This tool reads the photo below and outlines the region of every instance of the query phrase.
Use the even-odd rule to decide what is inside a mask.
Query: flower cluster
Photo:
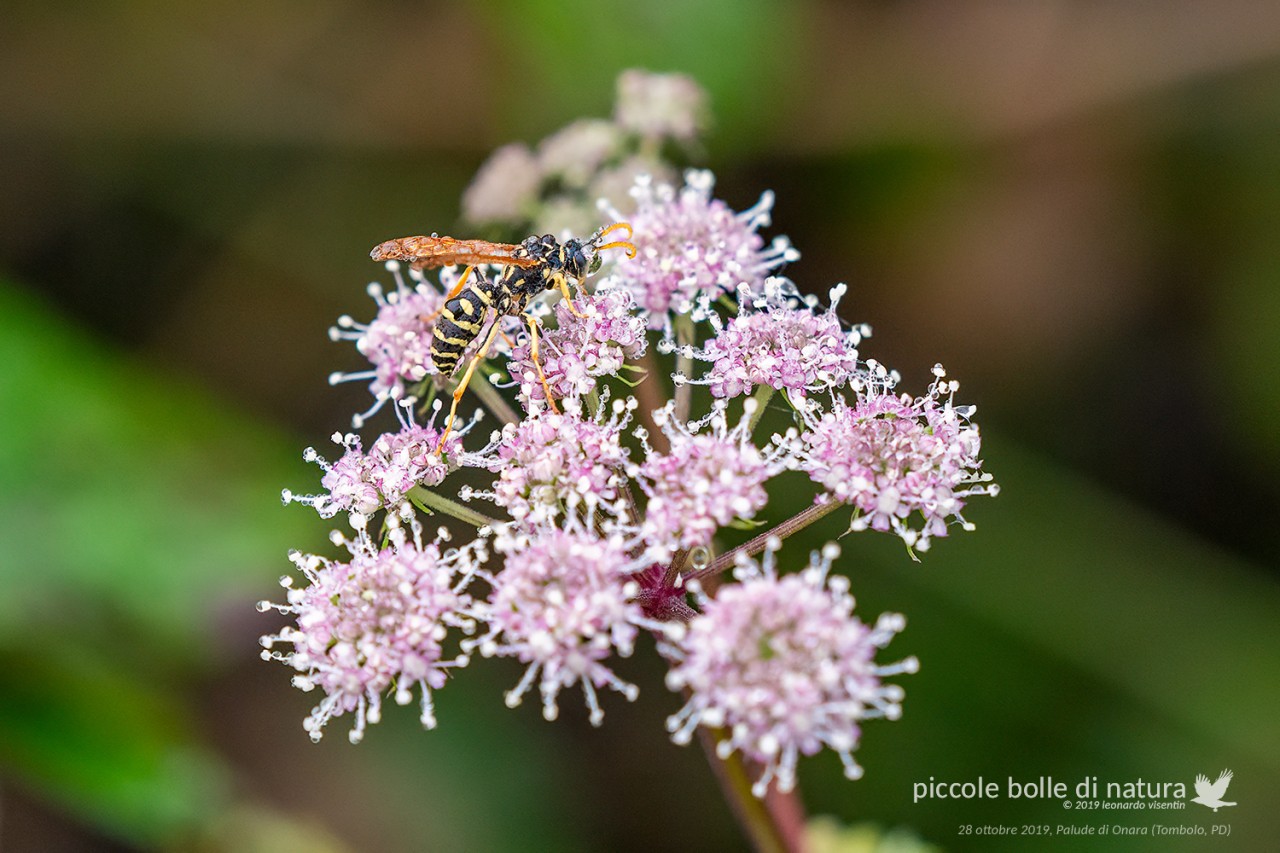
[[[652,414],[665,436],[670,449],[664,453],[647,447],[646,461],[630,470],[648,499],[642,531],[652,554],[668,557],[675,550],[710,546],[717,531],[735,521],[750,521],[768,500],[763,483],[781,471],[778,454],[757,448],[752,440],[749,420],[756,408],[755,401],[749,401],[742,419],[733,429],[728,426],[725,406],[719,405],[700,423],[686,425],[673,417],[674,402]]]
[[[795,448],[796,464],[824,489],[824,497],[854,506],[856,511],[850,530],[892,531],[917,550],[927,551],[932,537],[946,537],[950,523],[973,529],[960,513],[969,497],[999,492],[990,475],[981,471],[980,440],[977,428],[969,422],[972,408],[954,406],[953,397],[959,383],[944,380],[945,370],[939,365],[934,367],[935,380],[927,395],[917,398],[895,394],[885,380],[855,383],[852,401],[836,397],[828,408],[813,406],[804,413],[805,430]]]
[[[710,172],[690,170],[681,189],[641,177],[631,191],[637,206],[630,220],[634,228],[637,257],[616,270],[620,285],[631,290],[647,317],[650,328],[669,328],[672,313],[688,315],[696,320],[708,318],[712,301],[743,286],[750,290],[762,288],[768,273],[799,257],[785,237],[778,237],[768,247],[757,231],[771,222],[772,193],[764,193],[755,206],[738,214],[712,195],[715,180]]]
[[[835,308],[845,288],[841,285],[831,289],[831,306],[826,311],[818,312],[809,307],[765,303],[763,310],[744,311],[722,326],[717,315],[712,315],[716,333],[701,350],[690,349],[694,356],[712,364],[704,380],[714,397],[731,398],[749,393],[757,386],[765,385],[793,396],[804,397],[807,392],[844,386],[858,374],[857,347],[865,333],[863,329],[844,330]]]
[[[644,320],[635,314],[634,303],[628,291],[616,288],[597,292],[577,301],[574,307],[563,301],[555,306],[556,328],[539,337],[539,361],[534,361],[532,341],[514,348],[508,369],[512,377],[519,382],[522,396],[532,400],[545,400],[547,388],[555,399],[582,397],[596,389],[598,378],[617,374],[628,360],[643,356],[647,346]]]
[[[304,589],[295,589],[289,576],[281,581],[288,591],[286,604],[259,603],[260,611],[272,609],[295,616],[297,625],[263,637],[264,658],[280,660],[300,673],[293,682],[306,692],[318,687],[325,695],[303,725],[315,741],[330,718],[351,712],[357,717],[349,739],[359,742],[367,724],[380,720],[382,695],[393,687],[397,704],[409,704],[415,687],[420,690],[422,723],[427,729],[436,727],[431,691],[444,685],[447,668],[467,665],[467,655],[445,660],[445,644],[451,633],[474,632],[473,600],[465,589],[486,554],[482,539],[465,547],[441,552],[440,540],[423,545],[421,525],[412,520],[407,534],[397,514],[389,515],[389,547],[380,548],[362,527],[353,541],[335,533],[334,542],[347,547],[351,558],[347,563],[295,552],[289,557],[309,583]],[[277,643],[291,644],[293,650],[283,654],[272,650]]]
[[[324,472],[321,482],[325,492],[313,495],[296,495],[286,488],[282,493],[284,503],[297,502],[314,507],[322,518],[330,518],[342,511],[364,517],[382,508],[397,506],[416,486],[431,487],[441,484],[451,469],[446,459],[461,453],[461,438],[469,427],[445,436],[433,427],[418,426],[412,419],[412,405],[417,401],[411,397],[404,400],[398,410],[410,412],[402,417],[399,432],[381,434],[366,453],[360,437],[353,433],[334,433],[331,440],[345,451],[335,463],[329,463],[312,447],[304,451],[304,460],[318,464]]]
[[[635,406],[634,400],[615,402],[611,409],[602,409],[596,418],[584,418],[577,410],[564,413],[545,411],[504,427],[487,448],[466,460],[470,464],[499,474],[490,492],[463,491],[463,498],[485,497],[508,512],[512,519],[525,524],[541,523],[572,512],[582,504],[590,515],[602,505],[609,508],[618,502],[628,450],[622,446],[622,437]]]
[[[544,719],[553,720],[558,716],[557,696],[562,688],[580,683],[589,709],[591,723],[599,726],[604,716],[594,688],[607,686],[633,701],[638,688],[621,680],[602,662],[611,656],[630,657],[641,625],[647,624],[627,575],[635,565],[622,538],[616,534],[604,538],[585,530],[550,527],[531,531],[509,529],[496,541],[496,549],[506,557],[504,570],[492,581],[493,590],[487,606],[488,633],[467,645],[478,648],[483,656],[511,656],[528,665],[522,680],[506,697],[507,706],[516,707],[536,680],[542,698]]]
[[[331,464],[307,451],[323,470],[320,494],[284,498],[311,506],[326,519],[345,512],[358,535],[338,538],[350,560],[294,555],[306,587],[290,586],[281,610],[296,623],[263,639],[269,656],[294,668],[298,686],[325,694],[305,724],[315,738],[332,716],[355,714],[354,739],[380,715],[381,696],[421,694],[423,725],[436,725],[432,693],[473,656],[516,658],[526,669],[506,698],[512,707],[536,689],[546,719],[556,719],[564,691],[581,692],[593,724],[600,724],[610,692],[633,699],[638,689],[614,673],[615,660],[631,655],[642,632],[652,633],[671,666],[667,684],[685,699],[668,723],[674,741],[687,742],[699,725],[719,732],[721,756],[748,763],[759,794],[793,787],[799,758],[830,748],[853,779],[862,773],[853,758],[866,719],[898,717],[904,692],[886,678],[916,670],[915,659],[879,665],[874,657],[906,623],[896,614],[866,625],[856,617],[848,580],[832,570],[839,549],[829,545],[790,573],[776,553],[786,539],[827,514],[845,510],[850,531],[885,531],[900,537],[913,557],[953,529],[973,529],[962,513],[971,498],[998,492],[982,465],[973,409],[953,402],[958,386],[938,367],[925,395],[898,392],[898,376],[858,352],[870,329],[845,324],[835,310],[845,286],[832,287],[827,307],[776,273],[799,256],[784,237],[765,239],[773,196],[740,213],[714,197],[711,173],[691,170],[678,187],[655,172],[601,202],[600,210],[618,212],[631,200],[634,255],[578,282],[571,299],[531,305],[529,318],[486,316],[483,323],[503,323],[486,358],[471,344],[454,377],[437,375],[431,357],[436,313],[459,272],[446,268],[438,283],[391,263],[394,291],[372,290],[379,309],[368,325],[342,318],[333,336],[353,341],[372,367],[348,378],[369,379],[375,405],[357,423],[391,399],[400,425],[365,445],[356,433],[335,435],[343,455]],[[548,180],[561,192],[596,193],[637,138],[688,142],[700,127],[701,95],[684,80],[624,75],[615,121],[580,121],[531,150],[504,148],[484,167],[463,202],[470,217],[528,224],[551,209]],[[461,548],[423,542],[418,516],[441,513],[471,531]],[[478,401],[500,425],[483,440],[469,411]],[[440,417],[449,395],[461,400],[462,414]]]
[[[689,622],[673,653],[678,661],[666,679],[670,689],[687,691],[691,699],[667,722],[676,742],[687,742],[698,724],[727,729],[730,736],[717,747],[722,758],[738,749],[765,769],[755,784],[756,796],[762,796],[773,778],[784,792],[794,787],[797,758],[828,746],[840,756],[849,779],[859,778],[863,772],[850,753],[858,745],[862,720],[879,717],[895,719],[901,714],[902,688],[882,682],[883,677],[916,670],[919,664],[913,657],[889,666],[875,665],[873,658],[906,624],[899,614],[883,614],[872,628],[853,617],[854,602],[846,577],[828,575],[839,548],[830,544],[799,573],[777,576],[774,556],[781,543],[771,540],[762,565],[744,559],[735,575],[739,583],[724,586],[714,599],[700,596],[701,612]]]
[[[531,148],[516,142],[496,150],[480,169],[461,200],[465,218],[478,226],[507,228],[515,238],[529,233],[588,234],[596,227],[598,199],[609,199],[629,213],[632,205],[626,195],[638,176],[647,175],[670,180],[676,173],[660,154],[665,151],[681,159],[692,149],[706,124],[707,94],[689,77],[678,74],[656,74],[632,69],[619,76],[613,119],[585,119],[573,122]]]
[[[623,72],[619,77],[615,119],[619,126],[635,132],[647,139],[672,139],[687,142],[695,141],[706,124],[707,96],[690,78],[676,74],[651,74],[634,69]]]
[[[346,315],[342,316],[330,330],[331,340],[353,340],[357,350],[370,361],[370,369],[348,373],[336,372],[330,375],[330,384],[358,380],[370,380],[369,388],[374,397],[373,408],[354,419],[357,429],[389,399],[402,397],[407,386],[421,381],[434,373],[430,353],[434,318],[444,303],[443,293],[428,286],[416,271],[411,271],[413,285],[408,283],[398,263],[393,262],[387,266],[396,280],[396,289],[386,294],[378,283],[369,284],[368,291],[379,307],[375,318],[365,325]],[[447,279],[441,283],[448,286]]]

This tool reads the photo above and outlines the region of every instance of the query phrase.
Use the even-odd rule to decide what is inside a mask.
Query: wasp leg
[[[468,279],[475,267],[469,264],[465,269],[462,276],[454,287],[445,297],[444,302],[441,303],[441,307],[422,318],[424,322],[429,323],[435,320],[442,312],[445,304],[459,295],[465,286]]]
[[[530,328],[530,356],[537,370],[549,408],[558,415],[559,411],[539,358],[538,337],[538,321],[531,315],[527,313],[523,315]]]
[[[568,286],[566,276],[560,274],[558,285],[565,301],[571,313],[575,316],[581,318],[586,316],[579,311],[572,299]]]
[[[490,347],[500,330],[499,318],[495,315],[492,323],[492,327],[484,343],[469,363],[466,371],[452,394],[453,400],[444,430],[441,435],[436,450],[437,455],[441,454],[445,442],[451,431],[459,402],[470,382],[473,374],[479,363],[484,360]]]

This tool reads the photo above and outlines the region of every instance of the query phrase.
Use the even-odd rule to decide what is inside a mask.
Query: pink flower
[[[332,441],[345,449],[338,462],[330,464],[312,448],[304,450],[304,460],[318,464],[324,472],[321,482],[326,492],[315,495],[296,495],[286,489],[281,493],[284,503],[296,502],[314,507],[323,519],[344,511],[366,517],[384,507],[393,507],[401,502],[415,486],[433,487],[439,485],[452,468],[447,460],[459,458],[462,451],[461,437],[470,429],[470,425],[454,431],[446,440],[442,454],[435,453],[441,436],[433,425],[419,426],[412,419],[413,398],[407,398],[397,404],[397,413],[402,419],[400,432],[380,434],[368,452],[364,452],[359,435],[334,433]]]
[[[506,695],[507,705],[515,708],[536,681],[543,703],[543,716],[550,721],[558,716],[557,696],[563,688],[581,684],[594,726],[604,719],[595,688],[609,687],[633,701],[638,688],[619,679],[603,662],[613,655],[627,657],[632,653],[639,626],[646,623],[639,605],[633,599],[635,590],[627,575],[637,567],[619,536],[603,537],[575,525],[568,529],[544,528],[532,534],[509,529],[499,536],[494,547],[506,556],[505,568],[492,579],[493,591],[487,607],[488,634],[467,643],[468,648],[478,647],[484,656],[514,657],[528,666],[518,685]]]
[[[576,298],[575,303],[581,316],[575,315],[563,300],[555,306],[556,328],[539,333],[539,358],[545,378],[555,398],[561,399],[585,395],[596,388],[598,377],[617,374],[628,358],[638,358],[644,354],[647,342],[644,320],[634,314],[634,302],[626,290],[609,289]],[[520,385],[521,396],[526,400],[545,400],[545,391],[537,367],[532,361],[530,345],[527,341],[513,350],[508,372]]]
[[[361,324],[345,314],[329,332],[333,340],[353,340],[358,351],[371,362],[370,370],[347,373],[335,372],[329,376],[330,384],[368,379],[375,402],[369,410],[353,418],[353,426],[357,429],[389,399],[399,399],[406,393],[406,389],[436,373],[430,355],[435,316],[444,303],[444,295],[427,284],[419,272],[410,270],[411,287],[407,282],[398,261],[388,261],[386,267],[395,277],[396,289],[386,294],[377,283],[369,284],[368,291],[378,305],[377,317],[367,324]],[[447,288],[454,274],[447,271],[441,274]]]
[[[945,536],[952,518],[967,530],[973,527],[960,515],[968,496],[999,493],[981,469],[979,429],[968,422],[973,409],[953,406],[952,397],[959,383],[942,381],[945,371],[939,366],[934,368],[936,379],[926,396],[915,398],[894,394],[885,381],[863,384],[852,407],[837,397],[828,412],[812,409],[804,416],[808,427],[795,450],[799,467],[826,489],[827,497],[856,507],[851,530],[893,531],[911,547],[925,552],[933,536]]]
[[[482,165],[463,195],[462,207],[465,218],[474,223],[502,222],[513,223],[527,218],[530,208],[536,204],[543,174],[533,153],[524,144],[512,143],[497,149]]]
[[[717,332],[695,356],[713,363],[699,384],[708,384],[713,395],[720,398],[730,398],[749,393],[757,386],[764,385],[802,397],[808,392],[843,385],[858,372],[857,347],[865,330],[844,331],[834,308],[844,289],[842,285],[832,290],[832,306],[820,313],[805,305],[771,304],[760,310],[740,313],[722,327],[716,318]]]
[[[367,723],[375,723],[380,719],[382,695],[394,685],[397,704],[409,704],[414,686],[421,692],[421,721],[425,728],[435,728],[431,691],[444,685],[448,668],[466,665],[466,655],[447,660],[443,646],[453,630],[474,631],[471,597],[463,589],[485,555],[483,541],[442,553],[438,543],[422,545],[419,526],[413,521],[409,536],[393,514],[389,546],[381,549],[362,529],[352,541],[335,532],[334,543],[345,545],[351,555],[350,562],[336,562],[320,556],[291,553],[290,557],[309,584],[297,590],[288,576],[281,583],[288,590],[286,605],[261,602],[259,610],[273,609],[295,616],[295,625],[262,638],[263,658],[281,661],[299,672],[293,683],[306,692],[318,687],[325,695],[303,724],[317,742],[328,719],[349,712],[357,714],[350,741],[360,741]],[[287,654],[271,651],[277,642],[293,646]]]
[[[286,504],[295,502],[314,507],[322,518],[329,518],[343,511],[364,516],[376,511],[383,506],[382,496],[372,481],[372,464],[363,451],[359,435],[334,433],[332,437],[333,442],[344,448],[344,453],[337,462],[330,464],[312,447],[305,448],[303,455],[305,461],[318,463],[324,472],[321,482],[326,492],[314,495],[296,495],[289,489],[282,490],[282,501]]]
[[[668,137],[684,142],[695,140],[706,123],[707,95],[689,76],[678,74],[656,74],[637,69],[623,71],[618,79],[615,112],[615,121],[622,128],[645,137],[655,138]]]
[[[642,530],[652,556],[659,559],[677,550],[707,546],[718,529],[737,520],[749,520],[768,500],[763,484],[782,469],[778,454],[759,450],[750,439],[749,420],[756,401],[750,400],[737,427],[728,427],[724,405],[718,405],[704,421],[691,425],[677,422],[670,405],[653,415],[669,440],[670,450],[663,455],[649,448],[646,460],[631,471],[649,498]],[[710,427],[704,433],[693,430]]]
[[[490,492],[463,492],[464,500],[472,495],[488,499],[507,510],[513,519],[528,525],[551,520],[581,505],[590,511],[603,507],[614,512],[628,452],[622,446],[622,433],[636,405],[631,399],[603,406],[596,419],[584,418],[577,410],[560,413],[543,411],[516,424],[507,424],[486,450],[463,457],[466,465],[487,468],[499,475]]]
[[[452,458],[461,452],[461,431],[451,432],[441,453],[436,452],[441,433],[431,427],[406,425],[399,432],[382,434],[374,443],[369,455],[374,461],[371,479],[382,494],[387,505],[397,504],[414,486],[421,485],[429,488],[441,484],[450,469],[445,458]]]
[[[570,124],[540,142],[537,153],[537,165],[544,177],[556,177],[568,187],[582,188],[596,175],[604,164],[617,156],[624,148],[623,131],[613,123],[598,119],[581,119]]]
[[[781,544],[774,539],[761,565],[744,560],[736,573],[740,583],[721,586],[713,600],[701,595],[702,613],[691,620],[674,650],[677,661],[666,679],[670,689],[689,693],[687,704],[667,721],[675,743],[687,743],[698,725],[725,729],[729,736],[716,747],[722,758],[738,750],[765,769],[752,788],[756,796],[763,797],[772,779],[783,792],[794,787],[797,759],[827,747],[839,754],[849,778],[860,778],[862,770],[851,756],[861,737],[860,721],[877,717],[897,719],[903,694],[901,687],[881,683],[884,676],[918,670],[914,657],[892,666],[877,666],[872,659],[906,623],[901,615],[883,614],[872,628],[853,617],[854,602],[845,577],[827,575],[839,548],[831,543],[802,572],[778,577],[774,570],[774,552]]]
[[[649,328],[663,328],[669,321],[669,312],[692,313],[697,319],[705,315],[709,303],[723,293],[732,293],[742,283],[753,289],[762,286],[767,272],[799,257],[785,238],[778,238],[767,248],[757,230],[770,223],[773,194],[765,193],[754,208],[735,214],[725,203],[710,196],[715,181],[710,171],[687,171],[683,189],[664,184],[655,185],[640,177],[632,191],[638,206],[631,218],[637,257],[617,264],[614,272],[619,283],[630,290],[647,313]]]

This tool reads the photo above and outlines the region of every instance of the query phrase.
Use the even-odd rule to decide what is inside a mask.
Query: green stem
[[[447,515],[478,528],[483,527],[491,527],[501,523],[497,520],[490,518],[463,505],[426,489],[421,486],[415,486],[408,494],[411,500],[425,508]]]
[[[484,404],[497,418],[505,423],[517,423],[522,419],[497,389],[490,382],[487,376],[481,376],[469,385]]]
[[[676,386],[674,394],[675,405],[674,415],[680,423],[688,421],[691,403],[692,386],[685,380]],[[682,348],[692,346],[696,337],[693,321],[687,314],[679,314],[676,318],[676,327],[677,345]],[[677,356],[675,374],[687,380],[691,378],[693,358],[681,352]]]
[[[748,424],[748,433],[752,434],[765,413],[768,404],[774,394],[775,390],[772,386],[765,384],[757,387],[756,391],[752,399],[757,403],[757,408],[752,414]]]
[[[654,136],[642,136],[638,147],[639,155],[643,161],[656,162],[661,160],[662,146],[661,138]]]
[[[763,551],[771,538],[785,539],[827,515],[843,505],[839,501],[829,500],[823,503],[815,504],[773,528],[755,537],[744,544],[721,554],[708,566],[687,576],[687,580],[701,579],[719,574],[734,566],[739,553],[751,557]]]

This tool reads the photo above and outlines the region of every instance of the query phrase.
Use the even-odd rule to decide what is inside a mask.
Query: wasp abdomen
[[[434,327],[431,353],[434,366],[439,373],[447,376],[453,372],[467,346],[479,335],[485,319],[485,314],[492,301],[487,293],[473,285],[465,289],[456,297],[446,302]]]

